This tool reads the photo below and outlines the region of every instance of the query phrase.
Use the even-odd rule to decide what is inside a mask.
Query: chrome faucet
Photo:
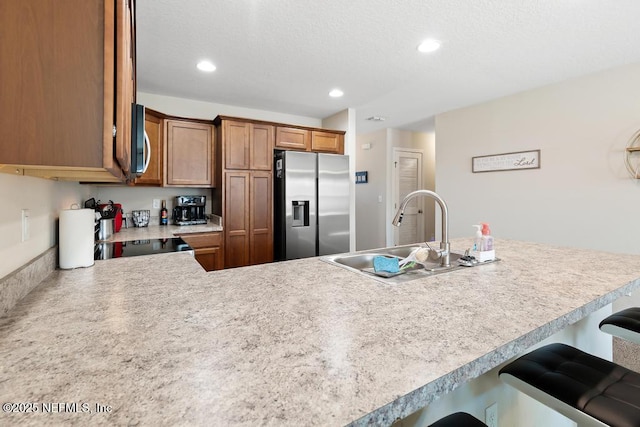
[[[406,195],[402,201],[392,222],[392,225],[396,226],[400,226],[406,206],[409,201],[418,196],[427,196],[434,199],[438,204],[441,210],[442,222],[442,227],[440,247],[440,250],[429,249],[429,257],[433,259],[440,259],[441,267],[450,267],[450,244],[448,238],[448,209],[446,203],[439,195],[432,191],[428,190],[416,190]]]

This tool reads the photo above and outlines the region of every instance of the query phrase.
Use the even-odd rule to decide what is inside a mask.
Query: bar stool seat
[[[600,330],[604,332],[624,339],[628,341],[640,344],[640,307],[632,307],[613,314],[602,320],[599,326]]]
[[[428,426],[429,427],[487,427],[487,425],[471,415],[467,413],[463,412],[456,412],[445,417]]]
[[[608,425],[622,427],[640,426],[640,374],[567,345],[558,343],[548,345],[535,350],[515,360],[502,368],[499,373],[501,380],[575,421],[580,425],[597,426]]]

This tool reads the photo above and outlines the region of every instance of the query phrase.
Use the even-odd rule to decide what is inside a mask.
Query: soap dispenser
[[[490,231],[489,224],[485,223],[482,223],[481,240],[482,238],[481,245],[481,251],[491,251],[494,249],[493,246],[493,238]]]
[[[471,250],[475,251],[479,251],[481,250],[482,240],[482,234],[481,230],[482,226],[480,225],[473,225],[471,226],[476,228],[473,249]]]

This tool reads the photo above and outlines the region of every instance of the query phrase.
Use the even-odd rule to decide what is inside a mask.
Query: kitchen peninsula
[[[496,239],[499,262],[390,286],[313,258],[205,273],[189,254],[179,253],[115,259],[97,263],[91,268],[54,272],[0,321],[1,402],[56,402],[87,403],[92,413],[74,412],[38,413],[1,413],[0,424],[35,424],[48,423],[156,425],[387,425],[433,402],[438,397],[479,376],[640,286],[640,261],[639,257]],[[451,241],[453,250],[462,250],[472,243],[468,238]],[[96,404],[111,410],[96,412]]]

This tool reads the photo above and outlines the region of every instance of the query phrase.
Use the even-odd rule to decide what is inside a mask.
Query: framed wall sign
[[[472,173],[497,171],[501,171],[527,169],[535,169],[540,168],[540,149],[536,150],[508,153],[492,155],[472,157]]]

